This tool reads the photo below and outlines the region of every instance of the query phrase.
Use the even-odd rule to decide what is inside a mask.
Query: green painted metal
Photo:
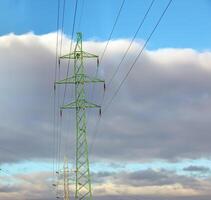
[[[82,40],[82,33],[78,32],[77,35],[77,40],[74,52],[60,57],[60,59],[74,59],[74,75],[65,79],[56,82],[56,84],[75,84],[75,101],[68,104],[62,106],[61,109],[75,109],[76,113],[76,184],[75,199],[83,200],[84,199],[88,200],[92,200],[92,196],[91,181],[89,163],[88,153],[87,134],[87,129],[86,108],[100,108],[100,106],[90,102],[86,101],[85,90],[85,83],[90,83],[105,82],[95,77],[94,78],[87,76],[85,70],[84,65],[84,61],[83,63],[84,58],[93,58],[97,59],[97,68],[99,64],[99,57],[96,55],[88,53],[83,51]]]

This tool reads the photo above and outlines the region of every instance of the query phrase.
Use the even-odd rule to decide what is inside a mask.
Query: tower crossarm
[[[95,77],[90,77],[86,75],[82,74],[78,74],[76,75],[75,75],[71,77],[69,77],[59,81],[56,81],[55,84],[72,84],[83,83],[81,84],[86,83],[105,83],[105,81]]]
[[[78,109],[93,108],[100,108],[102,107],[98,105],[87,101],[82,99],[82,100],[75,101],[68,104],[62,106],[61,109]]]
[[[95,58],[99,59],[99,56],[98,56],[94,54],[89,53],[84,51],[76,51],[62,56],[58,59],[77,59],[78,56],[81,55],[84,57],[82,58]]]

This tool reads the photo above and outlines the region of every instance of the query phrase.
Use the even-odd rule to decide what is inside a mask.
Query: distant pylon
[[[63,174],[64,181],[63,179],[64,187],[64,200],[70,200],[69,184],[69,174],[68,161],[66,157],[64,159]]]
[[[54,188],[55,186],[56,192],[56,198],[59,199],[70,200],[69,182],[70,178],[70,171],[68,165],[68,160],[65,156],[64,159],[63,169],[60,170],[56,172],[58,177],[57,176],[58,180],[57,178],[57,183],[53,184]]]
[[[87,131],[86,108],[99,108],[101,114],[101,106],[97,105],[86,100],[85,91],[85,83],[94,83],[101,82],[105,84],[105,81],[94,77],[90,77],[86,74],[84,66],[84,58],[93,58],[97,59],[97,68],[99,64],[99,56],[83,51],[82,40],[82,33],[78,32],[77,35],[77,40],[74,51],[66,55],[60,57],[60,59],[74,59],[74,75],[72,76],[56,82],[56,84],[75,84],[75,101],[72,102],[61,107],[61,110],[66,109],[75,109],[76,113],[76,178],[75,183],[76,181],[75,199],[84,200],[82,199],[91,200],[92,198],[91,179],[90,174],[89,161],[88,154]]]

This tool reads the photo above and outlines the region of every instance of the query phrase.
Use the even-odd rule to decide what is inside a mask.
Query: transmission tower
[[[65,156],[63,170],[64,181],[63,179],[64,185],[64,200],[70,200],[69,185],[69,174],[68,161],[66,157]]]
[[[70,174],[71,170],[70,172],[68,165],[68,160],[65,156],[64,159],[63,169],[62,169],[58,171],[57,172],[58,177],[57,177],[58,179],[56,184],[53,184],[53,185],[56,189],[56,197],[57,199],[70,200],[69,182],[70,178]]]
[[[71,76],[59,81],[56,81],[56,84],[74,84],[75,88],[75,100],[68,104],[61,106],[61,110],[68,109],[74,109],[76,113],[76,178],[75,182],[76,186],[75,193],[75,199],[83,200],[84,199],[88,200],[92,200],[91,180],[88,154],[87,133],[87,129],[86,108],[99,108],[100,114],[101,116],[101,106],[97,105],[86,100],[85,89],[85,83],[95,83],[100,82],[104,83],[104,89],[105,87],[105,81],[97,78],[98,77],[90,77],[86,74],[84,64],[84,59],[93,58],[97,60],[97,67],[99,67],[99,56],[83,51],[82,40],[82,33],[78,32],[77,35],[77,39],[74,51],[66,55],[60,57],[60,59],[74,59],[74,72],[73,76]]]

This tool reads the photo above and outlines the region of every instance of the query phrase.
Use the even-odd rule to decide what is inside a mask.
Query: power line
[[[73,37],[75,30],[76,18],[77,14],[78,0],[76,0],[75,5],[74,11],[73,22],[72,28],[71,39],[69,53],[71,53],[72,49],[73,41]],[[64,93],[62,103],[63,106],[64,104],[64,103],[66,95],[67,88],[67,84],[65,83]],[[70,58],[68,61],[66,76],[66,78],[68,78],[70,65]],[[60,150],[61,142],[61,135],[60,133],[59,144],[59,155],[61,154]],[[60,115],[60,130],[61,132],[62,122],[62,118]]]
[[[109,36],[105,47],[101,56],[100,63],[102,62],[104,56],[110,41],[115,28],[119,18],[122,11],[122,9],[125,3],[125,0],[122,1],[122,2],[116,18],[113,26]]]
[[[60,156],[60,146],[61,130],[60,132],[61,126],[61,120],[58,116],[57,121],[57,126],[56,143],[56,165],[57,171],[59,170]],[[59,56],[61,56],[62,49],[63,43],[64,24],[65,14],[66,4],[66,0],[63,0],[62,14],[61,25],[60,39],[60,43],[59,48],[60,46],[59,52]],[[58,70],[58,77],[60,80],[60,63],[58,59],[58,52],[57,54]],[[57,105],[59,108],[60,104],[60,90],[58,87],[58,98]],[[57,113],[59,116],[59,109]]]
[[[122,81],[120,83],[117,89],[112,97],[108,103],[103,111],[105,114],[105,112],[109,107],[120,90],[125,81],[134,67],[139,58],[142,54],[149,41],[157,28],[164,16],[170,5],[173,0],[169,0],[169,1],[166,7],[162,13],[162,14],[156,24],[146,41],[143,46],[139,52],[139,53],[130,67],[128,72],[126,74]]]
[[[147,45],[153,34],[157,28],[165,14],[173,0],[169,0],[168,4],[167,5],[161,15],[152,31],[147,39],[145,43],[141,49],[139,53],[131,66],[129,70],[122,81],[121,82],[119,86],[114,94],[107,105],[103,111],[104,114],[105,112],[111,104],[113,101],[113,100],[121,88],[123,84],[127,78],[129,74],[135,65],[137,61],[143,52],[143,51]],[[97,135],[101,119],[101,117],[99,117],[98,120],[96,128],[94,132],[94,136],[92,142],[90,146],[91,147],[89,151],[91,152]],[[103,98],[104,100],[104,97]]]
[[[144,23],[153,5],[155,1],[156,0],[152,0],[145,14],[138,27],[133,37],[124,54],[117,67],[116,68],[116,69],[107,85],[107,89],[111,84],[111,83],[118,72],[122,63],[127,55],[131,47],[137,36],[137,35],[142,27],[142,26]],[[104,93],[102,100],[102,105],[104,102],[105,94]]]
[[[118,12],[114,23],[108,38],[107,41],[106,45],[101,56],[99,64],[100,63],[101,63],[105,54],[109,44],[114,31],[118,21],[123,8],[125,3],[125,0],[122,0],[122,3],[121,4]],[[95,88],[93,84],[91,95],[91,99],[93,99],[93,96]],[[98,66],[95,74],[95,77],[99,76],[98,75],[98,71],[99,69]],[[102,103],[104,100],[105,94],[105,90],[103,95],[103,99]],[[98,122],[98,120],[96,125],[97,127]]]
[[[137,29],[130,43],[118,65],[109,82],[107,88],[108,88],[114,78],[119,70],[121,65],[123,61],[127,55],[132,45],[132,44],[134,41],[141,28],[147,17],[155,1],[156,0],[152,0],[152,2],[151,2],[149,7],[146,12]],[[94,132],[93,136],[94,134],[93,140],[96,140],[95,139],[96,135],[98,131],[99,126],[101,118],[101,116],[98,117],[98,118]],[[103,95],[102,101],[102,105],[104,104],[105,96],[105,92]],[[90,151],[92,151],[93,145],[94,141],[93,142],[93,143],[91,143],[90,147]]]
[[[65,13],[66,5],[66,0],[63,1],[62,17],[61,32],[60,47],[60,55],[61,57],[61,53],[63,44],[63,40],[64,26]]]
[[[57,154],[56,151],[56,93],[55,89],[56,89],[54,85],[54,97],[53,104],[54,108],[53,112],[54,116],[53,121],[53,178],[55,175],[55,170],[56,154]],[[60,0],[58,0],[57,8],[58,6],[57,13],[57,29],[56,42],[56,46],[55,67],[54,78],[54,82],[55,82],[57,78],[58,62],[58,51],[59,35],[59,27],[60,11]]]
[[[121,4],[118,12],[114,23],[108,38],[107,41],[107,42],[104,49],[100,59],[100,62],[98,63],[101,63],[105,54],[109,44],[114,31],[118,21],[124,5],[125,4],[125,0],[122,0],[122,3]],[[93,85],[91,96],[91,100],[94,92],[94,86]],[[96,78],[98,75],[98,67],[95,75]]]
[[[62,9],[61,24],[60,38],[60,42],[59,46],[60,48],[59,53],[59,57],[61,54],[63,43],[63,39],[64,25],[65,16],[66,4],[66,0],[63,0],[63,5],[61,11]],[[60,13],[58,13],[59,15],[58,19],[60,22]],[[60,64],[58,61],[59,61],[58,57],[58,53],[57,56],[57,62]],[[58,31],[59,29],[59,23],[58,25]],[[61,66],[59,65],[58,65],[59,67]],[[58,12],[60,12],[59,10]]]
[[[72,27],[71,40],[69,53],[71,53],[72,49],[73,39],[73,37],[75,30],[76,16],[77,12],[78,0],[76,0],[74,12],[73,25]],[[68,61],[67,71],[66,74],[66,78],[68,78],[70,65],[70,58]],[[63,100],[63,104],[64,104],[66,93],[67,84],[65,82],[65,86]]]
[[[61,27],[60,42],[60,47],[59,58],[61,55],[63,43],[63,39],[64,27],[65,11],[66,5],[66,0],[63,0],[62,18]],[[60,132],[61,126],[61,120],[59,117],[58,123],[58,127],[57,132],[58,130],[57,139],[57,152],[58,150],[57,155],[57,171],[59,170],[60,154],[60,146],[61,130]],[[60,105],[60,92],[58,89],[58,108]],[[58,77],[60,80],[60,61],[59,64],[59,72]]]
[[[58,134],[57,138],[58,148],[57,146],[58,150],[58,152],[57,159],[58,157],[57,169],[57,173],[59,172],[61,156],[61,144],[62,136],[61,138],[62,122],[62,117],[59,113],[60,117],[59,119]],[[73,40],[73,36],[75,27],[76,15],[77,10],[78,0],[76,0],[75,6],[74,11],[75,9],[74,14],[73,21],[72,32],[70,48],[70,54],[71,52]],[[62,104],[64,104],[66,93],[66,89],[67,85],[65,84],[64,94],[63,97]],[[69,72],[70,60],[68,60],[68,64],[67,68],[66,79],[68,76]],[[60,58],[59,60],[59,81],[60,79]],[[61,57],[62,42],[61,41],[60,52],[60,56],[58,57]],[[64,14],[63,12],[63,16],[64,16],[65,16]],[[63,10],[65,13],[64,9]],[[60,107],[60,102],[59,105]],[[64,17],[63,18],[64,21]],[[63,22],[62,24],[64,24]],[[65,6],[64,7],[65,9]],[[62,29],[63,31],[63,28]]]
[[[130,49],[133,43],[137,36],[137,35],[142,27],[142,26],[144,23],[153,5],[155,1],[156,0],[152,0],[149,7],[146,12],[137,29],[131,41],[130,42],[130,43],[123,56],[119,63],[108,84],[108,86],[109,86],[118,72],[120,68],[120,67],[122,64]]]
[[[122,2],[116,18],[113,26],[110,33],[108,38],[107,41],[106,45],[101,56],[99,64],[100,63],[101,63],[106,51],[111,39],[113,33],[117,23],[123,7],[125,2],[125,0],[122,1]],[[94,88],[94,86],[93,86],[91,94],[91,99],[93,98]],[[99,68],[97,68],[95,75],[96,78],[98,76],[98,72]]]

